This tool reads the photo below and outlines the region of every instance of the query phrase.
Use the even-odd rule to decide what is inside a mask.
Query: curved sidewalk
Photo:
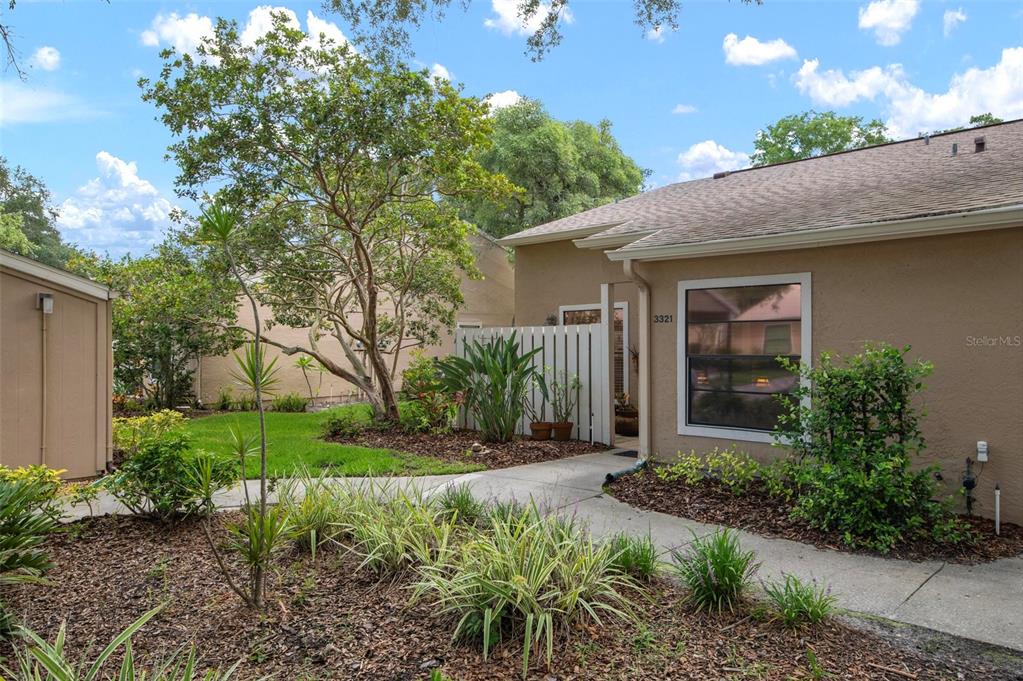
[[[758,575],[762,580],[789,573],[830,586],[841,607],[853,611],[922,627],[1023,652],[1023,556],[973,566],[936,561],[914,562],[826,550],[792,541],[739,532],[743,547],[754,550],[761,565]],[[416,486],[429,496],[452,484],[468,484],[478,498],[492,500],[534,500],[544,510],[571,514],[588,525],[597,538],[623,531],[638,535],[649,534],[662,550],[676,549],[720,527],[656,512],[636,509],[602,493],[605,475],[631,466],[635,460],[609,451],[530,465],[460,475],[390,478],[391,484]],[[219,494],[218,505],[227,508],[240,505],[243,495],[238,488]],[[97,514],[125,512],[114,500],[104,496],[93,506]],[[89,516],[87,507],[72,508],[72,517]],[[258,487],[258,481],[248,481],[251,490]]]

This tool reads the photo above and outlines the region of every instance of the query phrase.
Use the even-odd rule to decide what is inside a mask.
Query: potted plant
[[[566,371],[561,371],[561,380],[556,380],[550,384],[550,397],[555,420],[552,426],[553,440],[558,441],[565,441],[569,439],[574,424],[571,420],[576,404],[581,381],[577,375],[573,374],[569,377]]]
[[[541,403],[538,409],[532,398],[532,394],[528,392],[523,396],[523,409],[530,422],[531,440],[541,441],[550,440],[553,423],[545,420],[546,412],[546,403],[549,397],[546,381],[542,375],[536,374],[533,378],[533,384],[541,397]]]

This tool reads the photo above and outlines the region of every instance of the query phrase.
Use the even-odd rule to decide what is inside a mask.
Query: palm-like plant
[[[542,375],[533,365],[533,357],[539,352],[539,348],[522,353],[515,332],[509,338],[499,337],[483,342],[477,341],[467,344],[464,357],[450,356],[439,361],[442,383],[448,392],[463,394],[465,407],[472,412],[487,442],[507,442],[514,436],[515,430],[523,414],[523,400],[527,390],[536,381],[542,380]]]

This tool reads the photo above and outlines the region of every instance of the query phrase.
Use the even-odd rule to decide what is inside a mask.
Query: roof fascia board
[[[548,233],[529,235],[524,235],[515,234],[504,237],[498,240],[501,245],[512,247],[553,242],[590,236],[620,225],[625,221],[616,222],[562,230]]]
[[[620,249],[605,252],[611,261],[635,260],[642,261],[676,259],[800,249],[940,235],[1023,226],[1023,204],[1005,207],[918,218],[837,226],[814,230],[804,230],[779,234],[744,238],[725,239],[695,243]]]
[[[118,296],[107,287],[87,279],[16,254],[0,250],[0,265],[11,270],[32,276],[90,296],[102,300],[112,300]]]
[[[612,234],[604,236],[599,233],[595,235],[579,239],[573,240],[573,242],[578,248],[587,249],[599,249],[611,247],[619,247],[627,245],[644,237],[655,233],[661,230],[658,228],[652,228],[623,233]]]

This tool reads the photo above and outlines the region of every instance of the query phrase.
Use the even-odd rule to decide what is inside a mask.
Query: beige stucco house
[[[663,460],[690,449],[702,451],[735,443],[761,459],[776,455],[768,435],[776,415],[772,394],[792,389],[793,378],[778,370],[772,358],[783,355],[808,361],[822,351],[857,352],[866,340],[912,346],[912,353],[936,365],[923,396],[929,456],[941,464],[949,484],[957,484],[967,458],[978,460],[978,442],[988,443],[988,461],[982,464],[975,510],[991,515],[995,484],[1001,485],[1003,518],[1023,523],[1023,127],[1022,120],[673,184],[524,231],[501,240],[516,252],[515,318],[518,325],[541,324],[552,315],[561,323],[572,323],[571,311],[583,308],[598,319],[613,301],[620,306],[628,336],[620,353],[627,358],[629,389],[640,410],[640,454]]]
[[[457,315],[457,325],[475,327],[508,326],[513,324],[514,274],[508,250],[483,233],[472,236],[471,240],[482,279],[471,279],[463,274],[460,287],[466,304]],[[195,374],[195,394],[206,404],[214,402],[221,390],[230,389],[236,397],[244,392],[232,375],[236,363],[232,356],[201,358]],[[359,398],[352,385],[329,373],[309,375],[318,404],[330,404]],[[306,378],[294,364],[298,355],[285,356],[276,347],[267,347],[267,358],[278,357],[279,394],[293,392],[304,396],[309,394]],[[275,326],[268,334],[273,340],[286,345],[300,345],[307,342],[309,329]],[[450,353],[453,347],[453,333],[444,333],[441,344],[423,348],[429,356],[440,356]],[[332,359],[343,366],[348,366],[340,346],[329,338],[320,342],[329,352]],[[253,329],[253,319],[250,305],[243,300],[238,307],[238,323],[246,328]],[[408,363],[409,352],[402,350],[397,359],[397,377]],[[268,319],[270,312],[264,309],[260,313],[262,319]]]
[[[65,477],[76,478],[92,476],[105,470],[112,457],[111,405],[112,389],[111,290],[95,282],[0,249],[0,464],[11,467],[41,464],[66,471]]]

